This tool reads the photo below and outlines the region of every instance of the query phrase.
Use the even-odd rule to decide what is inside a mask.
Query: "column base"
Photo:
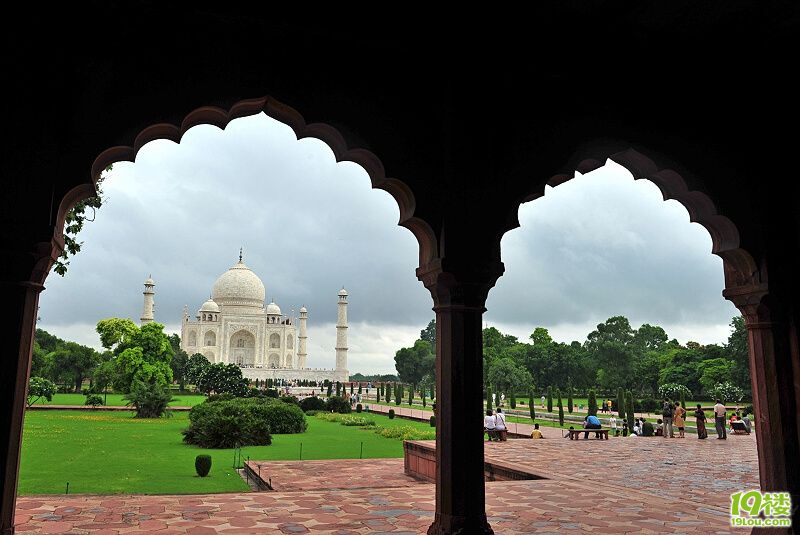
[[[427,535],[493,535],[494,533],[491,527],[488,523],[486,515],[482,514],[478,516],[467,516],[445,515],[436,512],[434,521],[427,531]]]

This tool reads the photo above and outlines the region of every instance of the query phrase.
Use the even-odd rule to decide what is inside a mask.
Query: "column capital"
[[[745,322],[749,326],[771,320],[770,315],[768,310],[763,306],[765,299],[769,294],[769,289],[768,284],[762,282],[725,288],[722,293],[723,297],[731,302],[738,308],[745,318]]]
[[[444,259],[437,258],[416,270],[417,277],[430,292],[434,302],[434,308],[458,306],[485,311],[485,303],[489,292],[499,278],[504,272],[504,265],[501,261],[486,262],[481,265],[471,264],[467,265],[448,262]]]

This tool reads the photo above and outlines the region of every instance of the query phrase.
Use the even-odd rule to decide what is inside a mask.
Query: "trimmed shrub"
[[[560,389],[556,389],[557,397],[557,402],[559,422],[559,425],[563,427],[564,423],[564,409]]]
[[[389,419],[394,419],[395,415],[395,413],[394,409],[389,409],[388,415]]]
[[[510,395],[510,405],[512,409],[516,409],[516,403],[517,405],[516,399],[515,390],[512,386],[512,389]]]
[[[533,421],[534,423],[536,417],[535,408],[535,402],[534,391],[532,388],[529,394],[529,406],[530,416],[533,424]]]
[[[306,430],[305,416],[299,407],[278,401],[264,398],[236,398],[229,400],[207,401],[192,408],[189,414],[190,426],[183,431],[184,442],[207,448],[231,448],[239,446],[271,444],[271,433],[300,433]]]
[[[436,418],[433,414],[431,417],[430,415],[429,422],[430,426],[435,428],[436,426]]]
[[[363,408],[362,406],[363,405],[359,403],[357,404],[356,405],[356,411],[357,413],[361,413]]]
[[[568,388],[568,394],[567,407],[569,414],[573,413],[574,406],[573,399],[573,387],[570,385]]]
[[[553,390],[552,386],[548,386],[547,393],[547,409],[548,413],[552,413],[553,411]]]
[[[436,438],[436,430],[424,431],[408,426],[398,426],[396,427],[385,427],[387,428],[378,427],[374,428],[376,433],[383,437],[407,440],[430,440]]]
[[[346,415],[348,416],[340,416],[339,424],[347,426],[367,427],[376,426],[376,421],[367,419],[365,417],[353,416]]]
[[[588,393],[588,402],[587,400],[588,408],[588,415],[596,415],[597,411],[597,404],[596,395],[594,389],[590,389]]]
[[[196,456],[195,463],[195,467],[197,474],[201,477],[205,477],[209,474],[212,464],[212,459],[210,455],[202,454]]]
[[[643,424],[643,428],[642,432],[643,436],[648,437],[653,436],[654,434],[654,427],[652,423],[647,421]]]
[[[97,394],[86,394],[85,405],[87,406],[91,406],[94,408],[104,405],[104,401],[102,396]]]
[[[136,379],[132,384],[130,392],[122,398],[128,402],[127,405],[133,407],[136,413],[135,418],[158,418],[165,415],[171,417],[171,413],[168,409],[168,404],[173,399],[170,391],[166,388],[157,384],[144,383]]]
[[[620,419],[626,419],[625,402],[624,392],[622,388],[618,388],[617,395],[616,404],[616,408],[618,415]]]
[[[311,396],[305,398],[299,402],[299,406],[302,410],[308,414],[312,411],[320,411],[325,410],[326,406],[325,400],[320,398],[316,396]]]
[[[279,399],[280,395],[278,390],[276,389],[268,389],[264,391],[264,396],[269,398],[278,399]]]
[[[493,409],[492,404],[492,396],[491,387],[487,385],[486,390],[486,410],[489,411]]]
[[[327,399],[325,409],[329,412],[334,412],[344,414],[350,413],[352,409],[349,402],[343,398],[339,396],[333,396]]]
[[[284,395],[279,398],[282,402],[299,406],[299,401],[297,397],[289,395]]]

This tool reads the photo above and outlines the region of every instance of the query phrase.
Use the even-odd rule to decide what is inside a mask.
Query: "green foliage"
[[[626,390],[624,395],[625,397],[626,415],[629,429],[633,429],[634,422],[635,418],[635,410],[633,396],[630,390]]]
[[[189,414],[190,426],[183,431],[184,442],[207,448],[228,448],[252,445],[271,445],[271,433],[289,434],[305,432],[307,426],[304,413],[298,406],[270,398],[234,398],[229,400],[207,401],[192,408]]]
[[[361,383],[359,383],[357,392],[358,394],[362,394],[362,387]]]
[[[146,383],[136,380],[132,385],[129,392],[122,398],[127,401],[127,405],[133,407],[135,411],[135,417],[140,418],[159,418],[165,415],[171,417],[171,412],[168,408],[168,404],[173,398],[168,388],[160,384]]]
[[[573,413],[574,406],[573,401],[573,387],[570,385],[568,388],[568,397],[567,404],[569,414]]]
[[[349,402],[343,398],[339,396],[332,396],[327,399],[325,409],[329,412],[333,412],[342,414],[346,414],[351,412],[351,406]]]
[[[594,389],[590,389],[588,393],[588,402],[587,400],[588,408],[588,414],[592,415],[596,415],[597,411],[597,404],[596,395]]]
[[[624,392],[621,387],[617,389],[617,395],[616,402],[618,413],[620,419],[626,419],[626,410]]]
[[[383,388],[382,384],[380,387],[376,388],[376,402],[378,402],[378,404],[381,400]]]
[[[212,459],[210,455],[201,454],[196,456],[195,461],[195,465],[196,473],[201,477],[206,477],[210,471],[212,464]]]
[[[336,381],[336,395],[337,397],[341,397],[342,393],[342,386],[340,382],[338,381]]]
[[[201,374],[196,383],[197,390],[205,394],[217,394],[228,393],[236,397],[241,397],[245,396],[248,389],[248,384],[246,379],[242,375],[241,369],[237,365],[233,364],[215,363],[207,366]]]
[[[399,383],[395,384],[395,403],[396,405],[400,405],[404,394],[404,388],[402,383]]]
[[[552,386],[548,386],[547,393],[547,409],[548,413],[552,413],[553,411],[553,388]]]
[[[91,406],[94,408],[104,405],[104,401],[102,396],[98,394],[86,394],[85,405],[87,406]]]
[[[429,440],[437,438],[435,430],[427,431],[422,431],[416,428],[409,426],[385,427],[376,426],[376,433],[383,437],[388,438],[407,440]]]
[[[747,331],[743,316],[737,316],[732,319],[730,326],[732,331],[725,346],[726,354],[734,363],[731,373],[731,382],[744,390],[744,395],[749,397],[751,394],[751,380],[749,362],[748,339]]]
[[[402,348],[396,352],[395,359],[395,366],[402,382],[410,384],[412,392],[425,375],[433,375],[435,366],[435,355],[432,344],[424,340],[417,340],[412,348]]]
[[[643,424],[643,428],[642,432],[643,436],[647,437],[654,436],[654,427],[652,423],[648,421],[647,421]]]
[[[330,398],[332,397],[332,389],[333,387],[331,383],[328,383],[327,388],[327,397]]]
[[[512,389],[510,395],[510,405],[512,409],[515,409],[516,407],[516,402],[515,391],[516,390]]]
[[[559,425],[563,427],[564,423],[564,409],[560,389],[556,389],[558,413],[559,421]]]
[[[536,417],[535,406],[535,395],[533,387],[529,394],[529,408],[531,423],[534,423]]]
[[[164,333],[162,324],[154,322],[147,323],[140,328],[129,319],[109,318],[98,322],[96,329],[100,335],[102,346],[113,350],[115,366],[114,390],[121,392],[130,392],[135,381],[165,386],[173,381],[171,363],[173,352],[169,338]]]
[[[413,406],[413,399],[414,389],[412,385],[409,390],[409,394],[408,401],[409,406]]]
[[[486,390],[486,410],[489,411],[493,409],[493,404],[492,402],[493,398],[491,388],[492,387],[487,385]]]
[[[426,327],[426,328],[421,331],[419,339],[428,342],[435,353],[436,339],[436,320],[432,319]]]
[[[284,395],[279,397],[280,401],[284,402],[285,403],[291,404],[299,406],[299,401],[297,397],[296,396],[288,395]],[[254,390],[258,392],[257,388],[252,390]],[[253,396],[249,396],[247,397],[251,397]]]
[[[435,428],[436,426],[436,419],[435,415],[431,415],[433,416],[430,416],[429,421],[430,426]]]
[[[46,362],[45,367],[48,376],[56,382],[69,382],[73,385],[76,392],[80,392],[82,384],[85,378],[90,377],[92,372],[101,361],[100,356],[96,351],[89,347],[72,342],[61,342],[56,349],[45,357]]]
[[[498,391],[498,395],[501,393],[508,393],[515,390],[524,388],[531,384],[532,380],[529,372],[522,366],[516,364],[512,358],[508,357],[496,358],[490,365],[487,374],[487,383],[495,386]]]
[[[389,419],[394,419],[395,415],[395,413],[394,409],[389,409],[388,414]]]
[[[311,411],[320,411],[325,410],[326,406],[325,400],[322,399],[316,396],[308,396],[299,402],[300,407],[307,415]]]
[[[37,401],[44,397],[47,401],[51,401],[54,394],[56,393],[57,387],[52,381],[41,377],[31,377],[29,381],[27,396],[27,406],[30,407]]]
[[[173,374],[173,380],[178,382],[181,391],[185,391],[186,389],[188,365],[189,363],[189,356],[184,350],[180,348],[180,338],[176,333],[168,336],[173,352],[173,357],[170,364]]]
[[[362,411],[362,404],[358,403],[357,405],[356,403],[356,411],[357,413],[361,413]]]
[[[424,387],[421,392],[421,396],[422,406],[425,407],[426,407],[426,390]]]

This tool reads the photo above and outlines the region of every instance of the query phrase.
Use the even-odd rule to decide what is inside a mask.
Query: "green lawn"
[[[84,405],[86,398],[83,394],[77,393],[56,393],[50,402],[43,398],[38,400],[34,405]],[[170,406],[193,406],[202,402],[207,398],[203,395],[186,394],[188,395],[174,395],[174,400],[170,402]],[[110,393],[106,395],[106,405],[111,406],[125,406],[127,402],[123,399],[123,394],[114,394]],[[99,395],[104,396],[104,394]]]
[[[164,493],[177,494],[246,491],[248,487],[233,468],[234,449],[209,450],[183,444],[180,431],[188,426],[188,413],[175,413],[173,417],[153,420],[132,418],[129,412],[86,412],[65,411],[30,411],[26,413],[19,481],[19,494],[64,494],[68,481],[70,493],[112,494],[117,493],[158,494]],[[273,435],[273,445],[241,448],[242,459],[275,460],[299,460],[302,445],[302,459],[359,458],[363,447],[363,458],[403,457],[402,440],[380,437],[372,431],[324,421],[312,416],[307,418],[308,429],[305,433],[290,435]],[[378,414],[362,414],[384,427],[409,426],[430,430],[429,423],[400,419],[391,420]],[[214,461],[208,478],[196,477],[193,458],[200,453],[210,454]]]

